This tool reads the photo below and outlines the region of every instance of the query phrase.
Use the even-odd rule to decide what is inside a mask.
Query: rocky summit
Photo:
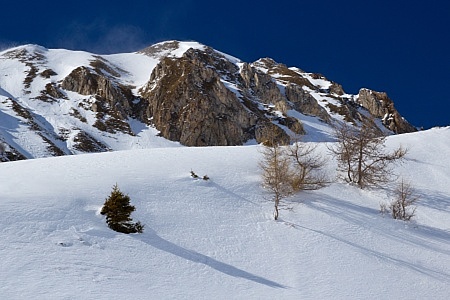
[[[0,52],[0,138],[3,161],[11,160],[139,148],[181,146],[226,146],[265,142],[272,138],[284,144],[303,137],[313,136],[317,139],[327,140],[322,128],[330,128],[339,122],[348,122],[358,127],[365,118],[375,118],[373,124],[388,133],[396,134],[416,131],[415,127],[408,123],[395,108],[393,101],[384,93],[362,88],[357,95],[345,93],[343,87],[319,74],[309,73],[295,67],[288,67],[269,58],[264,58],[248,63],[196,42],[169,41],[156,44],[137,52],[108,55],[98,55],[86,52],[44,48],[36,45],[25,45]]]

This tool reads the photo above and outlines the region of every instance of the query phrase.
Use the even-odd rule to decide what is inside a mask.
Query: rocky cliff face
[[[161,133],[162,136],[171,140],[178,141],[185,145],[192,146],[225,145],[239,145],[249,139],[251,131],[257,120],[256,116],[243,109],[235,94],[225,87],[218,73],[212,68],[207,67],[195,50],[189,50],[179,59],[165,57],[155,68],[148,83],[141,91],[141,95],[147,104],[146,115]]]
[[[388,97],[386,93],[382,92],[378,92],[367,89],[360,89],[358,96],[358,102],[363,107],[367,109],[371,115],[377,118],[381,118],[383,123],[387,128],[396,133],[403,133],[412,132],[417,130],[403,118],[395,108],[392,100]]]
[[[116,56],[100,56],[87,53],[53,50],[31,45],[0,53],[0,111],[11,118],[10,126],[0,130],[0,141],[8,145],[9,157],[26,158],[70,154],[74,153],[107,151],[129,147],[148,147],[148,137],[142,133],[157,129],[159,136],[188,146],[241,145],[253,140],[261,144],[276,139],[279,143],[289,143],[290,139],[309,134],[316,136],[311,123],[306,131],[301,120],[312,117],[326,126],[332,126],[336,122],[347,121],[356,126],[369,115],[382,120],[382,124],[394,133],[416,131],[396,110],[391,99],[384,93],[363,89],[356,95],[346,94],[340,84],[328,80],[321,74],[309,73],[297,68],[290,68],[269,58],[264,58],[252,63],[248,63],[194,42],[183,42],[171,41],[157,44],[136,53]],[[66,64],[72,60],[74,65],[68,73]],[[11,137],[20,129],[21,133],[17,135],[15,143]],[[31,144],[42,143],[42,147],[36,147]],[[29,135],[26,130],[35,132]]]
[[[153,71],[149,81],[141,90],[141,96],[147,103],[147,116],[161,133],[163,137],[176,141],[188,146],[241,145],[252,138],[260,142],[267,139],[267,128],[274,128],[271,115],[267,114],[265,109],[259,108],[255,99],[263,99],[264,103],[283,101],[280,91],[270,77],[251,68],[248,64],[244,64],[241,70],[218,53],[213,53],[210,49],[206,52],[190,49],[180,58],[163,58]],[[282,142],[288,142],[288,135],[282,131],[278,133]],[[297,126],[301,127],[300,123],[293,121]],[[296,131],[302,131],[300,127]]]

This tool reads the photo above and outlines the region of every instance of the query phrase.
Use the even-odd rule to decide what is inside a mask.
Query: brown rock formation
[[[418,131],[402,117],[395,108],[392,100],[388,97],[386,93],[382,92],[377,92],[367,89],[360,89],[358,97],[358,102],[365,108],[369,111],[371,115],[377,118],[381,118],[385,126],[389,129],[396,133],[404,133]]]
[[[196,50],[189,50],[182,58],[164,58],[154,69],[149,82],[141,92],[142,97],[148,102],[147,114],[163,137],[180,142],[185,145],[192,146],[229,145],[240,145],[251,137],[250,133],[256,122],[256,116],[245,110],[236,95],[224,86],[218,74],[211,68],[206,67]]]

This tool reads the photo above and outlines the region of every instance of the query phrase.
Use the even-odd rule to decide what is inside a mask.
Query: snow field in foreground
[[[360,190],[345,183],[335,183],[322,190],[299,194],[286,200],[278,222],[272,220],[272,204],[260,183],[259,157],[258,146],[194,148],[185,147],[122,151],[109,153],[51,158],[0,164],[0,209],[2,217],[0,221],[0,295],[2,299],[302,299],[445,299],[450,293],[450,166],[450,128],[443,128],[388,138],[388,147],[396,147],[401,143],[410,149],[407,159],[398,169],[400,175],[410,181],[421,197],[415,221],[406,223],[379,214],[379,202],[389,200],[391,187],[381,190]],[[98,211],[116,182],[137,208],[132,218],[147,225],[142,235],[125,235],[110,231]],[[209,175],[211,181],[195,180],[189,177],[191,169],[200,176]],[[329,174],[334,174],[335,162],[329,164]],[[320,144],[320,150],[326,153],[326,145]]]

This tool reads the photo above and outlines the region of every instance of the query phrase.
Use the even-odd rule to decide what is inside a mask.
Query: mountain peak
[[[197,42],[190,41],[182,42],[174,40],[162,42],[152,45],[137,52],[154,58],[173,57],[180,57],[189,49],[198,49],[203,50],[207,47]]]
[[[386,128],[396,133],[414,131],[394,108],[392,100],[382,93],[360,91],[359,95],[347,95],[339,84],[330,81],[320,74],[308,73],[294,67],[289,67],[270,58],[262,58],[251,64],[195,41],[165,41],[135,52],[110,55],[97,55],[81,51],[53,50],[36,45],[26,45],[2,51],[0,62],[0,112],[8,121],[0,130],[0,141],[8,145],[8,151],[27,158],[138,148],[187,145],[191,146],[238,145],[263,142],[272,133],[284,144],[301,135],[305,141],[329,141],[334,122],[350,122],[356,126],[369,115],[377,117]]]

